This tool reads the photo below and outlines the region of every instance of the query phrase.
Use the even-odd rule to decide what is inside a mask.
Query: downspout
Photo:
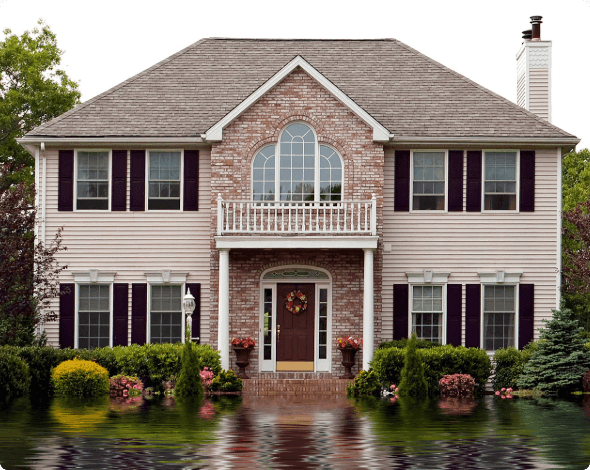
[[[556,309],[560,309],[561,299],[561,290],[562,268],[562,211],[563,207],[562,194],[562,147],[557,147],[557,157],[558,165],[557,172],[558,176],[557,180],[558,188],[558,197],[557,216],[558,214],[557,229],[558,246],[557,259],[556,298]]]

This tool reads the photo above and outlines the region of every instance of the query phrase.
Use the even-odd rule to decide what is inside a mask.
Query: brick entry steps
[[[320,379],[316,378],[251,378],[243,380],[243,386],[242,395],[249,396],[274,396],[278,397],[283,396],[338,396],[342,397],[346,395],[346,387],[350,380],[329,378]]]

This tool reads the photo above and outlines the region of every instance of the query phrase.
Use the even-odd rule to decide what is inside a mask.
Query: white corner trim
[[[152,284],[180,284],[185,283],[189,272],[176,272],[166,269],[163,270],[144,272],[148,283]]]
[[[212,126],[205,134],[207,141],[221,141],[223,137],[223,129],[281,81],[298,66],[301,68],[337,98],[340,102],[346,106],[363,121],[373,128],[373,140],[379,142],[389,142],[390,138],[390,132],[359,106],[329,80],[319,72],[304,59],[298,55],[266,82],[243,101],[222,119]]]
[[[517,284],[520,282],[520,278],[523,273],[521,271],[517,271],[507,272],[503,270],[494,270],[496,271],[478,272],[480,279],[480,284]]]
[[[425,270],[420,272],[406,272],[409,284],[444,284],[448,283],[448,278],[451,272],[441,272],[430,270]]]
[[[90,269],[85,271],[72,271],[71,273],[74,277],[75,283],[113,283],[115,278],[116,272],[108,271],[101,271],[97,269]]]

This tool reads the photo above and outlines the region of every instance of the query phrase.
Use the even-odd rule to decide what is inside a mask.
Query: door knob
[[[277,341],[278,341],[280,334],[280,325],[277,325]]]

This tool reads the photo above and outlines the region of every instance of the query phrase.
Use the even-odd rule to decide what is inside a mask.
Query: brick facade
[[[281,130],[293,121],[302,121],[313,127],[320,143],[329,144],[338,150],[344,161],[343,200],[370,200],[373,194],[377,197],[377,233],[382,238],[384,159],[383,145],[373,142],[372,129],[368,126],[301,69],[297,68],[280,83],[224,129],[222,142],[213,146],[211,154],[211,187],[212,207],[216,207],[216,199],[219,193],[223,199],[250,200],[252,188],[251,175],[253,157],[262,146],[278,141]],[[321,267],[329,271],[333,279],[332,334],[332,373],[343,374],[340,355],[335,349],[336,337],[350,334],[362,337],[363,287],[363,250],[230,250],[230,339],[239,336],[251,336],[258,341],[260,276],[264,270],[273,266],[304,265]],[[219,265],[219,253],[214,240],[217,224],[216,211],[211,211],[211,308],[210,325],[212,346],[217,347]],[[382,307],[381,293],[382,277],[382,242],[374,254],[374,278],[375,346],[381,341]],[[258,344],[252,356],[249,371],[258,372]],[[233,365],[235,359],[232,352],[229,359]],[[357,364],[362,364],[362,353],[357,360]]]

